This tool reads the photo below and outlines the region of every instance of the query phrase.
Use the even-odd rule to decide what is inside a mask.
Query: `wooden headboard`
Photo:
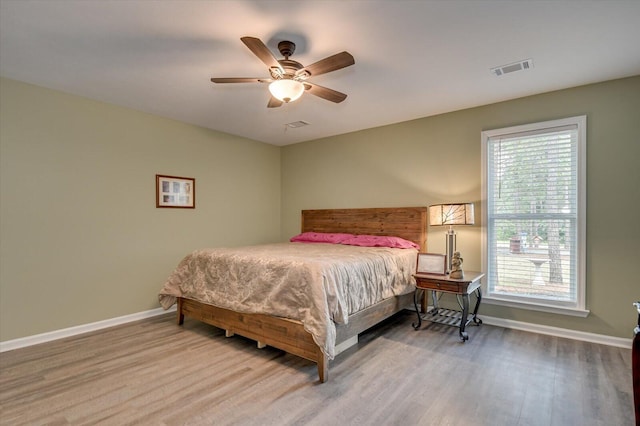
[[[376,208],[340,209],[302,210],[301,232],[337,232],[359,234],[396,236],[418,243],[421,252],[426,252],[427,212],[427,207],[406,207],[402,208]]]

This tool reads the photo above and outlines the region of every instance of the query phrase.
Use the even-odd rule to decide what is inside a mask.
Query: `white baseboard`
[[[571,339],[612,346],[631,349],[632,345],[632,338],[622,338],[592,333],[573,330],[555,327],[517,321],[482,315],[479,315],[484,324],[499,326],[505,328],[513,329]]]
[[[0,353],[81,334],[156,316],[176,311],[176,304],[166,311],[160,308],[73,327],[7,341],[0,342]],[[565,338],[630,349],[632,345],[632,338],[622,338],[555,327],[517,321],[482,315],[480,317],[485,324]],[[347,342],[342,350],[355,343]]]
[[[485,324],[523,331],[548,335],[576,340],[583,341],[617,347],[631,349],[633,340],[632,338],[622,338],[592,333],[573,330],[518,321],[488,316],[479,314],[478,316]],[[427,309],[432,309],[433,305],[429,305]],[[413,307],[411,311],[415,312]]]
[[[160,315],[170,312],[175,312],[177,307],[174,304],[170,309],[166,310],[159,308],[96,322],[72,327],[12,340],[0,342],[0,353],[3,352],[43,343],[64,338],[78,335],[135,321]]]

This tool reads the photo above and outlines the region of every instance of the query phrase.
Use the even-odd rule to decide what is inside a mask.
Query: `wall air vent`
[[[522,71],[527,70],[533,68],[533,63],[532,59],[527,59],[521,61],[493,68],[490,69],[491,73],[497,76],[501,76],[505,74],[512,73],[518,71]]]
[[[297,128],[309,125],[311,123],[304,121],[296,121],[294,122],[293,122],[285,124],[286,127],[291,128]]]

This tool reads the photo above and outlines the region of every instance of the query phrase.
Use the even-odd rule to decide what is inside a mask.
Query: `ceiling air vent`
[[[311,123],[304,121],[296,121],[294,122],[293,122],[285,124],[286,127],[291,128],[297,128],[309,125]]]
[[[518,71],[522,71],[527,70],[533,68],[533,63],[532,59],[527,59],[518,62],[500,66],[499,67],[491,68],[490,70],[494,75],[499,76],[510,73]]]

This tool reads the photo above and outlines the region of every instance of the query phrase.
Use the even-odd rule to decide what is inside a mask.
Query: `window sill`
[[[550,305],[540,304],[536,304],[529,302],[524,302],[504,299],[486,296],[483,295],[482,303],[504,306],[515,308],[558,314],[570,316],[586,318],[590,313],[590,310],[582,309]]]

